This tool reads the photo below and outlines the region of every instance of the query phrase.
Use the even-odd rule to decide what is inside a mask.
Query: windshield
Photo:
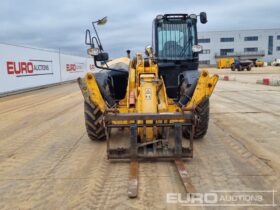
[[[188,19],[184,20],[180,19],[181,20],[165,20],[157,24],[157,55],[158,59],[177,60],[193,59],[192,45],[196,44],[196,25],[192,19]]]

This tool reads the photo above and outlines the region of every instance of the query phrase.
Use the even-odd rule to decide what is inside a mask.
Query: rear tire
[[[84,101],[84,113],[86,130],[89,138],[93,141],[104,141],[106,138],[105,129],[103,125],[103,121],[102,116],[103,118],[103,114],[99,108],[93,104],[91,103],[90,105],[88,102]]]
[[[240,66],[238,66],[237,69],[239,71],[243,71],[243,68]]]
[[[251,66],[248,66],[247,69],[247,71],[251,71]]]
[[[234,64],[231,65],[231,70],[234,71],[236,70],[234,69],[236,69]]]

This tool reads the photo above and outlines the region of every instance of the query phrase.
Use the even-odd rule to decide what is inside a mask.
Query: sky
[[[208,23],[204,25],[198,23],[198,31],[212,31],[252,29],[280,28],[280,23],[279,0],[268,0],[264,1],[250,0],[237,1],[227,0],[165,0],[114,0],[80,0],[78,1],[70,0],[0,0],[0,43],[5,43],[51,49],[59,49],[63,52],[75,55],[86,56],[86,49],[89,47],[84,44],[85,31],[87,28],[92,29],[91,22],[106,16],[108,17],[108,21],[106,25],[97,27],[104,50],[109,53],[110,59],[127,55],[125,50],[129,49],[134,53],[144,51],[145,46],[150,45],[152,41],[152,21],[158,14],[173,13],[199,14],[202,10],[206,12],[208,16]]]

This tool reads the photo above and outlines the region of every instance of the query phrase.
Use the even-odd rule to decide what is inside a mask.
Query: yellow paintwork
[[[234,62],[234,58],[220,58],[222,59],[218,59],[217,62],[217,67],[220,69],[226,68],[230,68],[231,66]]]
[[[147,73],[149,74],[141,74],[139,83],[138,90],[137,104],[136,109],[138,113],[154,113],[158,112],[157,103],[157,93],[156,95],[157,84],[152,82],[156,79],[154,74]],[[153,128],[150,127],[146,129],[146,137],[147,141],[149,141],[153,140]],[[141,137],[141,139],[144,138],[143,128],[138,128],[138,132]],[[149,120],[145,123],[151,123],[153,122]],[[138,123],[142,123],[140,120]]]
[[[85,76],[85,81],[87,89],[83,91],[88,91],[90,99],[93,103],[94,105],[98,106],[101,111],[104,112],[105,112],[106,106],[106,104],[101,94],[95,78],[93,73],[87,73],[86,78]]]
[[[191,100],[190,101],[187,105],[187,109],[193,108],[194,109],[198,105],[205,99],[210,97],[212,93],[219,78],[218,75],[213,75],[211,78],[206,70],[203,70],[200,75],[197,85]]]
[[[180,108],[173,100],[168,98],[166,93],[166,89],[163,78],[158,76],[158,66],[153,61],[151,57],[149,60],[149,65],[145,66],[143,57],[141,53],[137,53],[135,60],[130,61],[129,68],[128,85],[124,99],[120,100],[116,108],[117,112],[122,113],[149,113],[172,112],[181,112],[186,108],[194,108],[206,98],[210,97],[218,80],[218,76],[216,75],[210,77],[207,71],[202,71],[192,98],[186,107]],[[99,107],[102,112],[106,112],[107,105],[103,99],[93,74],[88,73],[85,79],[86,86],[90,96],[90,100]],[[139,127],[138,129],[138,133],[142,141],[152,141],[156,135],[154,132],[159,132],[159,129],[155,129],[151,127],[147,127],[146,129]],[[113,121],[112,124],[121,124],[134,123],[130,121]],[[153,122],[147,119],[146,124],[153,123]],[[139,124],[144,123],[141,121],[136,122]],[[158,121],[157,123],[162,123],[162,121]],[[171,120],[170,122],[176,122]]]
[[[264,62],[259,60],[258,59],[255,63],[256,67],[263,67],[264,66]]]

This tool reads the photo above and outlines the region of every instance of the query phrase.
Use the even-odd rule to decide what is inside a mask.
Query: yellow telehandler
[[[170,160],[174,161],[187,192],[194,192],[195,190],[182,159],[193,157],[193,138],[203,138],[207,131],[209,118],[209,99],[218,80],[218,75],[210,76],[206,70],[198,72],[198,54],[202,51],[202,47],[197,44],[197,20],[199,16],[201,23],[207,23],[207,14],[203,12],[199,15],[172,14],[158,15],[153,22],[153,46],[147,46],[145,50],[145,56],[137,52],[135,57],[130,59],[130,50],[128,57],[115,60],[108,62],[109,56],[104,51],[94,24],[102,25],[107,22],[107,17],[92,23],[96,36],[91,36],[90,30],[86,30],[86,44],[91,45],[87,53],[93,56],[96,67],[102,71],[88,74],[83,78],[79,78],[78,82],[84,97],[85,119],[86,127],[89,138],[95,141],[107,140],[107,153],[108,159],[117,160],[125,159],[130,161],[130,172],[128,188],[128,197],[137,197],[138,187],[138,160]],[[115,139],[113,129],[124,132],[129,130],[125,145],[113,146],[120,139]],[[171,131],[175,138],[169,138]],[[182,136],[190,140],[183,140]]]

